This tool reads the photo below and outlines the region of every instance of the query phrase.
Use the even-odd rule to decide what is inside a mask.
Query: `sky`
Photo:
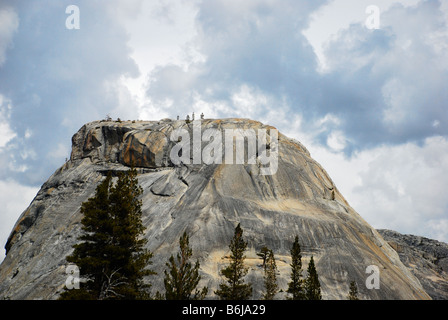
[[[448,89],[448,1],[424,0],[283,0],[89,0],[79,1],[50,0],[28,1],[0,0],[0,175],[0,244],[2,248],[17,219],[33,199],[40,187],[70,156],[71,137],[85,122],[107,118],[154,120],[204,113],[206,118],[245,117],[275,126],[281,132],[303,143],[328,173],[351,206],[374,228],[385,228],[448,242]]]

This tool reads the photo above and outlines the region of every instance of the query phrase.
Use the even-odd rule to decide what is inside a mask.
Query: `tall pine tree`
[[[144,277],[155,273],[146,267],[151,264],[152,253],[143,247],[147,241],[143,236],[144,228],[141,221],[142,216],[140,195],[142,190],[138,183],[136,170],[132,169],[127,172],[119,174],[117,182],[113,185],[110,173],[106,178],[97,188],[94,196],[82,204],[81,212],[84,216],[82,220],[82,234],[79,239],[81,242],[75,245],[73,253],[67,257],[67,261],[76,264],[79,268],[82,277],[88,280],[79,289],[62,292],[60,299],[142,299],[150,297],[148,291],[150,285],[144,283]]]
[[[288,293],[292,295],[291,300],[302,300],[305,298],[304,285],[304,279],[302,279],[302,271],[301,250],[298,237],[297,235],[290,251],[291,255],[291,280],[288,284],[287,294]]]
[[[246,300],[252,295],[252,284],[244,284],[244,278],[248,271],[244,264],[245,257],[244,252],[247,246],[247,242],[243,238],[243,231],[239,223],[235,230],[234,235],[229,246],[231,253],[230,257],[231,261],[229,265],[220,272],[226,279],[226,283],[221,283],[218,290],[214,292],[223,300]]]
[[[165,298],[168,300],[200,300],[204,299],[208,291],[208,287],[203,287],[201,291],[195,290],[201,278],[199,271],[200,265],[198,259],[193,267],[190,261],[192,254],[192,250],[189,245],[189,238],[186,232],[180,237],[180,252],[177,254],[176,261],[172,254],[169,259],[169,263],[166,264],[170,271],[165,271],[165,277],[164,281],[165,289]]]
[[[305,281],[305,296],[306,300],[322,300],[320,285],[316,268],[315,267],[313,256],[311,256],[307,271],[308,275]]]
[[[263,300],[273,300],[278,291],[277,276],[276,277],[277,269],[275,258],[273,251],[269,249],[267,253],[265,262],[264,267],[264,278],[265,292],[263,295]]]

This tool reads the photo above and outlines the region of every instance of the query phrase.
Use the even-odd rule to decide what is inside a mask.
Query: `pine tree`
[[[301,250],[298,238],[298,236],[296,236],[292,247],[290,251],[291,255],[291,280],[288,285],[287,293],[292,294],[292,300],[304,300],[305,296],[303,285],[304,285],[304,281],[302,278],[302,271]]]
[[[350,284],[350,290],[348,295],[348,299],[351,300],[359,300],[358,295],[358,290],[357,285],[355,281],[351,281]]]
[[[155,273],[146,267],[151,264],[152,253],[143,247],[147,241],[143,236],[144,228],[141,221],[141,200],[138,199],[142,192],[141,188],[138,184],[136,169],[132,169],[127,172],[119,174],[116,184],[112,185],[112,177],[110,173],[103,182],[97,187],[95,195],[82,204],[81,212],[84,216],[82,220],[82,235],[78,238],[81,242],[75,245],[73,253],[66,258],[68,262],[74,263],[79,267],[82,277],[87,280],[80,289],[62,292],[60,299],[141,299],[149,297],[148,289],[150,285],[144,283],[144,277]]]
[[[246,250],[247,244],[243,238],[243,231],[239,223],[235,230],[234,237],[233,237],[229,246],[231,253],[230,257],[231,261],[229,265],[220,272],[226,279],[226,283],[221,283],[218,290],[214,293],[224,300],[246,300],[252,295],[252,284],[244,284],[244,278],[249,269],[244,266],[244,261],[245,257],[244,252]]]
[[[308,275],[305,281],[305,296],[306,300],[320,300],[322,299],[321,295],[320,284],[318,277],[317,271],[315,267],[313,256],[311,256],[307,271]]]
[[[267,258],[269,253],[269,249],[265,246],[260,249],[260,252],[256,253],[262,260],[263,261],[262,265],[264,269],[265,267]]]
[[[276,274],[277,270],[274,254],[272,250],[268,250],[265,262],[264,273],[264,278],[265,292],[263,295],[263,300],[273,300],[275,296],[278,291],[278,287]]]
[[[176,261],[172,254],[167,265],[169,272],[165,270],[165,276],[164,283],[166,292],[164,297],[168,300],[200,300],[204,299],[208,291],[208,287],[204,287],[201,291],[197,290],[193,293],[197,286],[201,278],[199,271],[200,265],[198,259],[193,267],[190,261],[189,261],[192,255],[192,250],[189,246],[189,238],[186,232],[180,237],[180,252],[177,254]]]

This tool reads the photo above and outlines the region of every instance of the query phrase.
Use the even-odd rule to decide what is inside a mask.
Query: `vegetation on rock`
[[[164,285],[166,290],[165,295],[165,300],[200,300],[204,299],[208,291],[208,287],[203,287],[200,291],[196,289],[201,279],[199,272],[200,264],[198,259],[194,265],[190,262],[192,254],[192,250],[189,245],[189,237],[185,231],[180,240],[180,251],[175,259],[173,255],[169,258],[169,262],[166,264],[169,269],[165,271]]]
[[[249,269],[244,265],[245,255],[244,253],[248,244],[243,238],[243,231],[239,223],[235,229],[235,232],[229,246],[231,252],[230,259],[230,264],[225,268],[221,270],[221,274],[226,278],[226,282],[220,284],[219,289],[215,291],[215,294],[219,296],[223,300],[246,300],[252,295],[252,285],[244,283],[244,279]]]
[[[141,202],[139,198],[142,190],[138,183],[136,170],[132,169],[127,172],[119,174],[117,182],[113,185],[110,173],[106,178],[97,188],[94,196],[82,204],[81,211],[84,215],[82,222],[82,234],[80,238],[80,243],[74,245],[74,252],[66,258],[68,262],[75,264],[80,270],[82,278],[86,280],[79,289],[66,291],[61,294],[60,299],[96,299],[100,300],[111,299],[148,299],[150,284],[145,283],[144,278],[155,273],[147,268],[151,263],[152,253],[143,247],[147,241],[143,236],[144,228],[141,221]]]

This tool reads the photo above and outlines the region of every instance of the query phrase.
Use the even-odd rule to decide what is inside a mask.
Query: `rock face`
[[[412,235],[404,235],[394,231],[388,230],[378,230],[385,240],[396,250],[399,255],[401,260],[420,281],[426,292],[430,295],[432,299],[439,300],[448,300],[448,244],[423,237]]]
[[[137,167],[142,188],[143,218],[149,248],[154,254],[152,269],[159,274],[150,278],[154,289],[163,292],[163,270],[170,255],[177,252],[179,238],[185,230],[189,233],[194,255],[201,263],[202,280],[200,286],[209,285],[209,299],[217,298],[213,293],[221,280],[219,270],[227,264],[228,246],[236,225],[240,223],[248,244],[246,264],[250,268],[246,280],[254,284],[253,298],[260,299],[263,288],[262,260],[255,254],[264,246],[271,248],[277,259],[279,287],[286,291],[290,273],[290,249],[297,234],[302,250],[303,270],[307,268],[309,258],[313,255],[321,284],[323,299],[346,299],[351,279],[357,282],[361,299],[430,299],[417,278],[401,261],[396,251],[350,207],[325,171],[300,143],[279,133],[277,146],[273,137],[274,128],[252,120],[238,119],[202,120],[199,126],[201,133],[211,128],[223,132],[232,129],[236,130],[251,129],[257,132],[266,128],[268,135],[264,148],[278,151],[278,168],[273,175],[262,174],[259,150],[253,163],[233,164],[226,163],[216,164],[174,164],[171,155],[179,140],[171,139],[172,130],[183,129],[193,137],[190,142],[194,150],[194,123],[165,119],[160,121],[97,121],[86,124],[72,137],[72,157],[45,182],[31,204],[22,214],[11,233],[6,246],[7,254],[0,268],[0,299],[56,299],[64,288],[67,277],[65,257],[71,253],[81,231],[81,203],[94,195],[95,188],[107,174],[129,169],[131,164]],[[366,279],[371,275],[365,271],[370,264],[379,268],[380,289],[366,289]],[[285,293],[279,293],[276,298],[285,298]],[[202,143],[201,150],[206,149],[207,143]]]

